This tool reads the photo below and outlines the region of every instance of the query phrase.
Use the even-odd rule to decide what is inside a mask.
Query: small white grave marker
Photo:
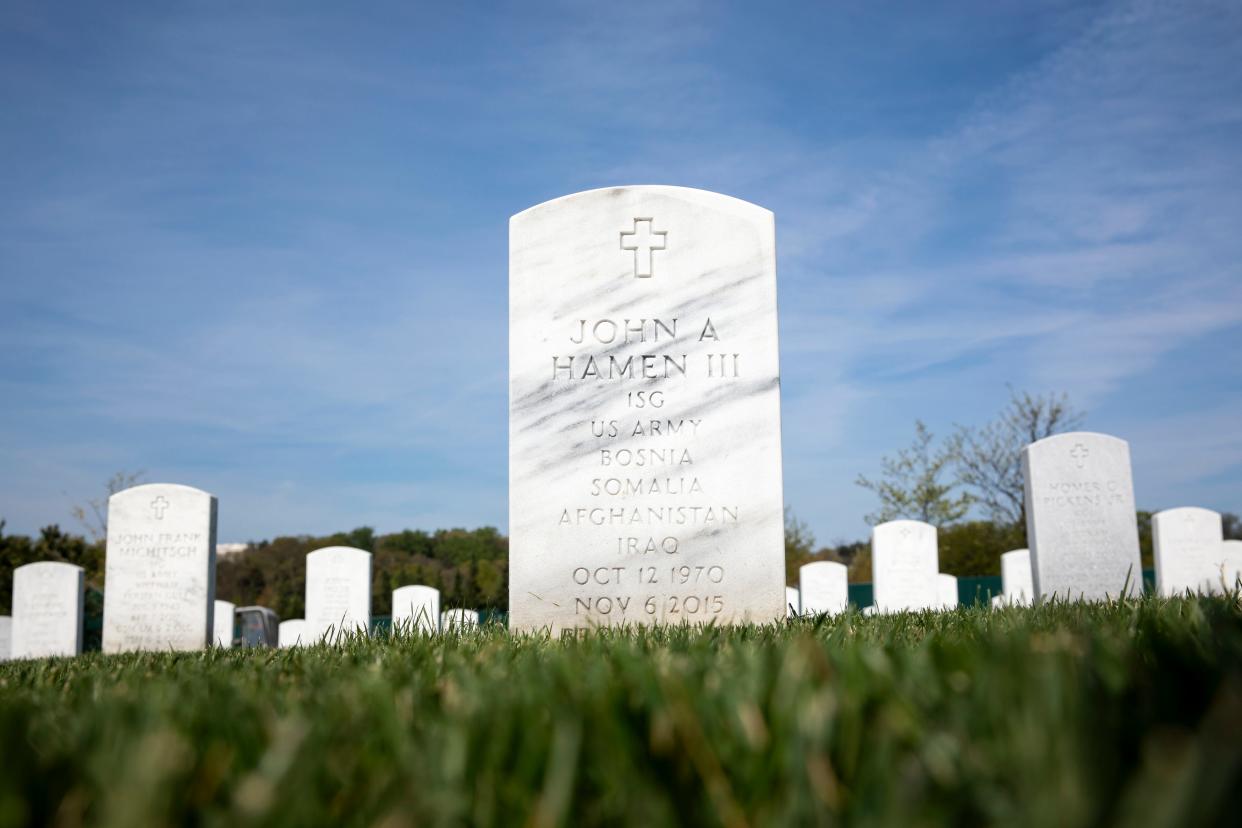
[[[828,561],[817,561],[802,566],[799,571],[799,582],[800,608],[802,614],[815,615],[827,613],[834,614],[844,612],[848,604],[848,569],[843,563]]]
[[[1223,532],[1221,515],[1215,511],[1193,507],[1183,507],[1156,512],[1152,517],[1152,533],[1157,591],[1159,595],[1167,597],[1189,593],[1211,594],[1222,590],[1221,576]]]
[[[287,619],[278,624],[278,647],[283,648],[288,648],[312,644],[317,642],[309,639],[306,634],[307,625],[305,619]]]
[[[1001,570],[1004,600],[1010,605],[1031,605],[1034,592],[1030,555],[1028,549],[1018,549],[1001,554]]]
[[[875,525],[872,532],[872,556],[874,603],[880,612],[930,609],[939,606],[937,533],[934,526],[920,521],[899,520]]]
[[[799,589],[794,587],[786,586],[786,618],[796,617],[800,614],[801,598]]]
[[[13,569],[11,658],[36,658],[77,655],[81,653],[84,592],[84,571],[81,567],[61,562],[37,562]]]
[[[392,592],[392,622],[394,630],[402,631],[432,633],[439,632],[440,615],[440,591],[430,586],[412,585],[398,588]]]
[[[443,612],[441,618],[441,631],[446,632],[455,631],[459,632],[479,627],[479,617],[476,611],[469,609],[453,608]]]
[[[1242,576],[1242,540],[1230,539],[1222,542],[1222,562],[1221,573],[1225,590],[1230,593],[1241,588],[1240,580]]]
[[[936,576],[937,580],[937,593],[939,606],[944,609],[953,609],[959,607],[959,599],[957,578],[949,574],[940,573]]]
[[[214,603],[214,627],[213,644],[218,647],[229,648],[233,646],[235,625],[235,604],[231,602],[217,599]]]
[[[11,616],[0,616],[0,662],[6,661],[11,658],[11,628],[12,620]]]
[[[308,553],[306,561],[306,612],[307,634],[312,641],[319,642],[327,636],[330,643],[346,633],[369,630],[371,611],[371,554],[363,550],[349,547],[327,547]]]

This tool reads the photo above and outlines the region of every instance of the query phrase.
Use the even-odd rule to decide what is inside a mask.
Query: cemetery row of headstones
[[[236,617],[252,619],[260,628],[255,636],[242,635],[245,641],[286,645],[332,640],[370,627],[371,554],[349,547],[327,547],[307,555],[306,586],[306,619],[292,619],[278,625],[275,613],[260,607],[237,608],[232,602],[214,599],[217,498],[193,487],[171,484],[147,484],[114,494],[109,500],[102,647],[104,652],[186,650],[233,645]],[[27,564],[13,570],[12,616],[0,617],[0,659],[79,655],[82,651],[84,570],[76,565],[50,561]],[[395,590],[393,618],[396,628],[433,633],[478,625],[478,614],[471,610],[451,609],[441,612],[438,590],[423,585]]]
[[[1141,573],[1128,444],[1112,436],[1090,433],[1070,433],[1050,437],[1028,446],[1024,454],[1028,537],[1032,547],[1001,554],[1003,594],[992,598],[993,605],[1023,605],[1039,599],[1099,600],[1141,591]],[[1191,593],[1211,594],[1233,590],[1242,576],[1242,541],[1224,540],[1220,513],[1188,506],[1157,512],[1152,520],[1157,593],[1165,597]],[[958,602],[956,579],[938,571],[936,528],[923,522],[900,520],[877,525],[872,532],[874,612],[955,607]],[[844,565],[819,561],[802,567],[800,589],[788,588],[788,614],[843,611],[848,597]]]
[[[644,186],[601,189],[566,196],[527,209],[510,219],[509,621],[511,629],[559,632],[622,624],[769,621],[783,616],[782,601],[797,612],[840,611],[847,598],[844,568],[819,563],[803,571],[800,590],[782,591],[783,520],[774,215],[766,209],[720,194],[680,187]],[[1070,433],[1039,440],[1022,453],[1029,551],[1006,553],[1006,601],[1094,600],[1138,592],[1141,574],[1128,444],[1106,434]],[[232,635],[224,603],[218,628],[214,621],[216,499],[187,486],[152,485],[117,493],[109,503],[103,650],[195,649]],[[935,529],[915,520],[876,526],[872,540],[874,613],[955,605],[954,577],[939,572]],[[314,641],[369,627],[370,554],[335,546],[307,555],[306,618],[285,620],[278,634],[283,642]],[[80,647],[82,570],[57,563],[22,573],[10,635],[23,652],[73,652]],[[1164,595],[1213,589],[1235,572],[1220,538],[1220,517],[1204,510],[1178,509],[1156,516],[1157,588]],[[467,611],[440,611],[438,596],[415,587],[394,594],[394,616],[420,631],[478,621]]]

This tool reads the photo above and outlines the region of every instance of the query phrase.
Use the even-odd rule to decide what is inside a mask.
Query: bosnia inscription
[[[773,221],[769,211],[719,194],[673,187],[628,187],[579,193],[532,208],[512,218],[510,256],[510,621],[513,628],[561,631],[616,624],[770,620],[783,614],[783,539]]]

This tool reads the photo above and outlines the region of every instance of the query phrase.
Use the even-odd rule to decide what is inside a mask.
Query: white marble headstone
[[[213,642],[215,646],[227,648],[232,647],[235,627],[235,604],[231,602],[217,599],[214,603],[214,627]]]
[[[800,615],[801,597],[799,589],[794,587],[787,586],[785,599],[786,603],[786,617],[796,617]]]
[[[1005,602],[1011,605],[1031,605],[1034,592],[1029,549],[1018,549],[1001,554],[1001,573]]]
[[[1124,590],[1135,596],[1142,591],[1142,578],[1129,448],[1127,442],[1109,435],[1087,432],[1073,432],[1049,437],[1026,446],[1023,457],[1028,542],[1031,556],[1034,593],[1039,600],[1051,598],[1094,600],[1119,597]]]
[[[940,605],[937,534],[935,527],[925,522],[909,520],[897,520],[876,525],[872,531],[872,557],[874,602],[880,612],[932,609]]]
[[[1152,516],[1152,533],[1157,593],[1166,597],[1188,593],[1218,593],[1223,589],[1221,576],[1223,535],[1221,515],[1214,511],[1193,506],[1159,511]]]
[[[959,599],[957,578],[949,574],[939,573],[937,577],[937,594],[939,607],[946,609],[953,609],[959,607]]]
[[[36,658],[81,654],[84,598],[84,569],[71,564],[58,562],[37,562],[18,567],[13,572],[11,653],[13,658]]]
[[[417,631],[427,633],[439,632],[440,612],[440,591],[430,586],[418,585],[399,587],[392,594],[392,622],[394,630]]]
[[[848,605],[848,568],[842,563],[829,561],[818,561],[803,565],[799,571],[799,590],[802,615],[835,614],[843,612]]]
[[[306,561],[306,597],[305,606],[307,631],[310,641],[316,643],[330,635],[329,641],[334,641],[343,633],[369,630],[371,611],[371,554],[363,550],[349,547],[327,547],[308,553]]]
[[[0,662],[6,661],[11,658],[11,630],[12,620],[11,616],[0,616]]]
[[[769,621],[784,616],[784,554],[774,224],[771,211],[713,192],[666,186],[628,186],[577,193],[533,207],[511,218],[510,231],[510,628],[562,630],[621,624]]]
[[[108,653],[135,650],[195,650],[209,646],[213,632],[217,498],[196,488],[175,484],[146,484],[118,492],[109,499],[102,649]]]
[[[1010,603],[1007,599],[1007,595],[993,595],[990,600],[990,604],[992,608],[998,608],[1006,606]]]
[[[477,611],[467,609],[456,608],[445,610],[441,615],[441,631],[447,632],[452,631],[461,631],[479,627],[479,617]]]
[[[1222,576],[1226,591],[1231,592],[1239,588],[1239,579],[1242,579],[1242,540],[1229,539],[1222,542],[1221,550],[1222,566]]]
[[[278,647],[287,648],[306,645],[315,643],[307,638],[306,629],[306,621],[302,619],[287,619],[278,624]]]

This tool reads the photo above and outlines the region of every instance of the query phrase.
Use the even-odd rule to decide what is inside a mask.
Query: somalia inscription
[[[719,194],[677,187],[645,186],[588,191],[541,204],[513,217],[510,229],[510,625],[516,629],[579,630],[601,625],[769,620],[783,615],[783,514],[773,215],[762,208]]]

